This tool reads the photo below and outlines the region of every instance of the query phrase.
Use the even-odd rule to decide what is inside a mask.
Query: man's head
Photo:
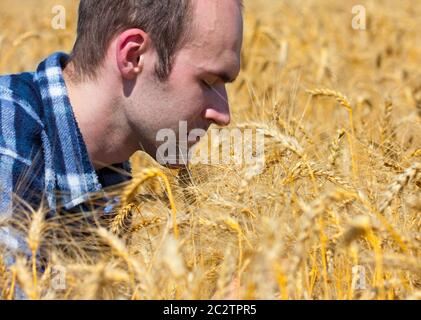
[[[128,147],[135,151],[142,148],[154,157],[159,144],[155,138],[160,129],[171,129],[178,135],[179,121],[187,121],[188,130],[201,129],[207,130],[212,123],[223,126],[231,122],[225,84],[235,80],[239,72],[243,29],[241,0],[233,0],[81,0],[79,11],[78,36],[71,58],[73,73],[72,78],[76,83],[91,81],[106,84],[107,92],[103,92],[113,101],[109,105],[109,115],[113,114],[116,127],[123,128]]]

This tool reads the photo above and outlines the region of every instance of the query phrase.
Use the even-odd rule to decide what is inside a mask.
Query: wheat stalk
[[[128,250],[124,243],[120,239],[110,232],[104,228],[98,228],[96,231],[103,241],[109,245],[112,249],[114,253],[123,260],[127,264],[129,271],[130,278],[130,282],[133,288],[135,287],[135,272],[142,275],[141,269],[137,262],[133,259],[132,259]]]
[[[395,180],[389,187],[385,194],[384,199],[379,208],[380,213],[384,214],[385,211],[391,204],[396,195],[401,192],[406,185],[408,185],[409,181],[416,178],[421,171],[421,163],[415,163],[408,168],[401,174],[396,177]]]
[[[121,207],[125,208],[132,202],[138,191],[141,185],[146,181],[152,178],[157,177],[161,178],[164,182],[166,188],[169,201],[172,212],[173,229],[175,237],[178,238],[179,234],[177,222],[177,214],[175,204],[172,193],[169,181],[166,175],[159,170],[153,168],[151,169],[145,169],[135,176],[132,181],[131,184],[124,189],[122,195]]]
[[[4,300],[7,296],[8,291],[9,279],[10,275],[5,264],[4,259],[5,258],[0,252],[0,290],[1,296]]]
[[[156,217],[149,220],[145,220],[133,226],[130,231],[132,233],[138,232],[140,230],[148,227],[149,226],[162,223],[162,219],[158,217]]]
[[[18,282],[28,298],[32,300],[37,300],[40,298],[39,295],[38,287],[37,287],[35,282],[31,278],[31,274],[27,268],[25,260],[22,258],[17,258],[15,265],[11,267],[17,278]]]
[[[32,214],[32,221],[29,230],[27,238],[27,242],[32,254],[32,267],[33,283],[34,287],[37,287],[37,261],[36,263],[38,249],[40,244],[43,230],[44,226],[44,212],[41,206],[41,208]]]
[[[339,103],[339,104],[347,110],[349,116],[349,120],[352,136],[352,141],[348,133],[347,135],[351,154],[352,169],[354,181],[356,180],[358,171],[355,159],[353,140],[355,140],[355,131],[353,117],[353,110],[352,106],[347,97],[340,92],[328,89],[315,89],[305,91],[312,96],[316,97],[319,96],[334,97]]]

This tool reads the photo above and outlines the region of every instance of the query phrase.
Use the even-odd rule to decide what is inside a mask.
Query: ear
[[[129,29],[120,34],[117,39],[116,52],[116,58],[118,67],[121,74],[124,79],[132,80],[138,76],[143,70],[145,54],[148,49],[150,45],[150,39],[148,35],[143,31],[139,29]]]

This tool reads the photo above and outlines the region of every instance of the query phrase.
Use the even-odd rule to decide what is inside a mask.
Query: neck
[[[136,150],[136,147],[131,140],[130,136],[130,128],[119,105],[119,100],[117,95],[113,95],[113,93],[118,94],[118,88],[114,85],[119,82],[108,77],[109,81],[99,78],[94,81],[90,80],[76,83],[72,81],[72,67],[70,63],[64,71],[64,78],[72,108],[80,130],[87,148],[89,157],[95,169],[98,170],[107,166],[123,162],[128,160]]]

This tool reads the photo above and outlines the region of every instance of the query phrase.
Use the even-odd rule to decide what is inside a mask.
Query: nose
[[[220,126],[228,126],[231,120],[229,104],[226,90],[224,85],[223,90],[218,90],[214,89],[215,97],[210,107],[206,109],[204,115],[205,119],[211,122],[215,123]]]
[[[228,108],[228,112],[221,112],[213,108],[207,108],[205,112],[205,119],[206,119],[220,126],[228,126],[230,123],[231,119],[230,114]]]

